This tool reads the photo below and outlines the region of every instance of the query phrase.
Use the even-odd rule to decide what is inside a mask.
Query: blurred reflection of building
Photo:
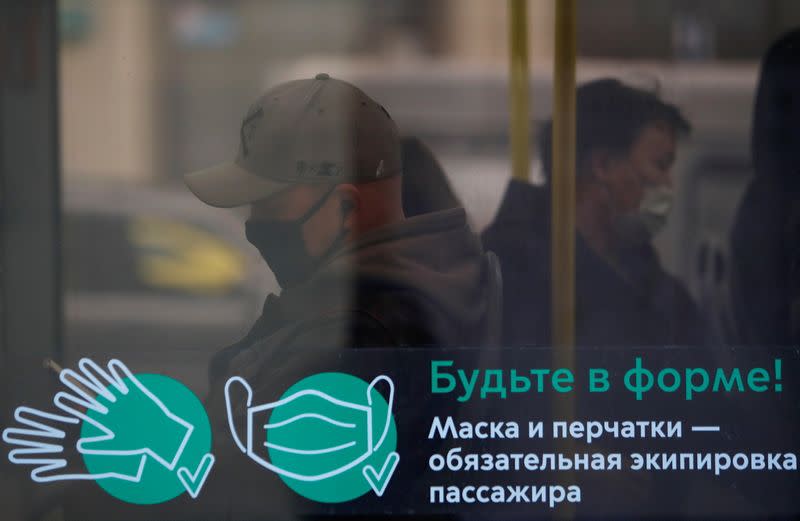
[[[237,147],[234,131],[247,102],[261,91],[270,70],[307,56],[378,56],[388,65],[419,56],[496,67],[505,63],[507,52],[507,2],[483,0],[402,0],[375,2],[371,0],[116,0],[61,0],[62,47],[61,62],[61,113],[63,169],[68,176],[92,175],[134,180],[178,180],[181,173],[230,157]],[[800,22],[800,3],[795,0],[720,0],[701,2],[682,0],[582,0],[578,2],[579,52],[582,57],[651,60],[756,60],[769,41],[790,24]],[[554,0],[528,0],[531,59],[540,63],[552,56]]]
[[[764,0],[755,2],[750,0],[604,0],[600,2],[592,0],[578,0],[578,52],[581,56],[679,60],[749,60],[758,61],[770,42],[788,29],[800,23],[800,3],[795,0]]]
[[[110,176],[125,179],[154,176],[158,170],[158,152],[160,121],[156,113],[159,93],[156,82],[157,60],[160,45],[154,0],[120,1],[113,2],[70,0],[61,3],[61,65],[60,69],[61,97],[60,109],[62,165],[66,175]]]

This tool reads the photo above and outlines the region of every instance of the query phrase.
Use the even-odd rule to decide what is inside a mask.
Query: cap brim
[[[184,180],[189,189],[202,201],[214,207],[228,208],[246,205],[270,196],[290,186],[290,184],[266,179],[255,175],[234,163],[226,163],[184,175]]]

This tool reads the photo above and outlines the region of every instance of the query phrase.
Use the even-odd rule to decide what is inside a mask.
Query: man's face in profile
[[[250,213],[250,220],[260,222],[292,222],[302,218],[314,205],[319,203],[326,195],[330,189],[329,185],[309,184],[299,184],[290,187],[270,197],[251,204]],[[335,192],[323,202],[321,207],[302,224],[302,238],[307,250],[308,254],[315,257],[321,255],[330,244],[331,238],[340,233],[342,218],[339,209],[338,199]]]
[[[322,184],[298,184],[252,204],[249,218],[245,225],[245,233],[249,242],[256,247],[274,274],[279,285],[284,288],[297,285],[308,279],[318,267],[322,259],[344,241],[347,232],[343,209],[343,193],[347,191],[342,185]]]
[[[655,122],[644,126],[626,155],[611,161],[608,173],[605,177],[611,192],[612,199],[616,202],[615,206],[620,215],[628,214],[636,211],[640,206],[646,187],[672,187],[671,170],[675,160],[676,150],[676,138],[675,131],[665,123]]]

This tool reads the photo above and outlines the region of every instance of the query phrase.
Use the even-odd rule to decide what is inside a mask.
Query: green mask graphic
[[[292,489],[308,498],[326,502],[339,502],[356,498],[371,489],[381,496],[400,458],[395,451],[396,431],[391,412],[394,396],[394,385],[387,376],[378,376],[370,383],[342,373],[322,373],[302,380],[293,386],[277,401],[257,406],[251,406],[252,390],[241,377],[233,377],[226,383],[226,399],[231,430],[238,447],[258,464],[280,475]],[[246,443],[241,440],[233,427],[230,389],[235,383],[245,388],[248,398]],[[377,391],[377,386],[387,388],[387,400]]]

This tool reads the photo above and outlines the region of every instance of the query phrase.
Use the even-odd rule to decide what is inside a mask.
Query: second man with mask
[[[588,82],[577,89],[576,226],[576,344],[586,346],[630,346],[697,345],[704,342],[704,331],[695,304],[682,284],[663,269],[651,241],[666,223],[675,196],[671,172],[679,138],[690,131],[689,124],[676,107],[661,100],[653,93],[630,87],[610,78]],[[500,257],[505,284],[504,341],[511,345],[550,345],[550,186],[537,187],[511,180],[494,222],[483,234],[484,244]],[[559,174],[551,172],[551,123],[545,124],[539,141],[545,178]]]

